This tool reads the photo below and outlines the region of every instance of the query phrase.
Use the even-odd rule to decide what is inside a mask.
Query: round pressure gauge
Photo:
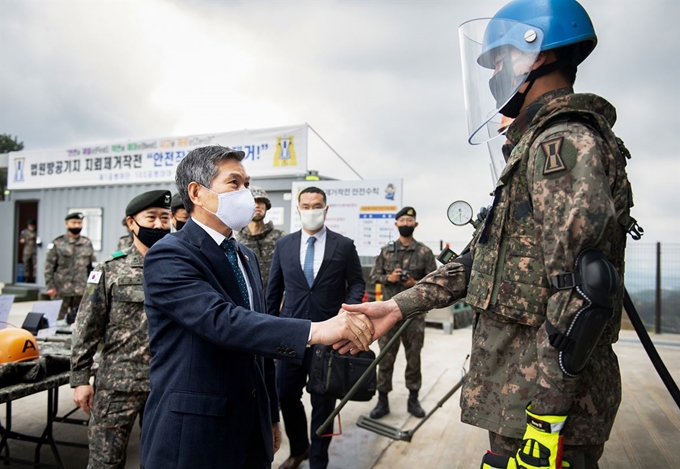
[[[472,218],[473,214],[473,210],[469,203],[459,200],[460,201],[455,201],[449,206],[447,210],[447,214],[449,221],[453,224],[458,226],[462,226],[470,222]]]

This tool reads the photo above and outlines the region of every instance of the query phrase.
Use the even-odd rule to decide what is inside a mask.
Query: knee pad
[[[581,253],[577,259],[575,272],[559,274],[552,279],[553,289],[558,290],[563,290],[575,288],[585,300],[585,305],[577,313],[565,333],[561,333],[550,323],[546,321],[546,327],[548,331],[551,345],[559,350],[559,361],[562,371],[569,376],[576,376],[582,371],[595,348],[607,324],[613,316],[613,299],[619,287],[619,277],[613,265],[609,262],[601,251],[594,249],[588,249]]]

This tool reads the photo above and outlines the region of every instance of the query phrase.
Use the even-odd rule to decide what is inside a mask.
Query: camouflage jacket
[[[117,249],[118,251],[122,251],[128,248],[133,245],[133,236],[131,232],[130,234],[124,235],[120,237],[119,237]]]
[[[403,272],[407,270],[411,277],[416,280],[420,280],[429,273],[434,271],[437,267],[435,258],[430,248],[414,239],[409,246],[404,247],[399,240],[389,243],[381,248],[381,252],[376,258],[374,265],[371,271],[369,281],[374,284],[379,282],[383,287],[382,292],[384,301],[390,299],[399,292],[406,290],[406,287],[400,282],[392,283],[387,280],[388,276],[397,268],[402,268]]]
[[[603,99],[590,94],[573,94],[569,88],[546,94],[526,109],[510,127],[507,136],[515,146],[497,186],[493,208],[473,249],[473,266],[465,300],[484,316],[474,333],[470,373],[461,394],[462,420],[510,437],[521,438],[526,425],[524,410],[529,401],[538,413],[569,414],[564,432],[565,444],[601,444],[608,438],[620,399],[620,378],[617,361],[609,345],[616,340],[620,326],[626,224],[632,204],[632,194],[625,170],[626,161],[611,130],[616,118],[615,109]],[[576,379],[565,375],[559,365],[558,351],[550,345],[544,323],[547,318],[559,331],[566,332],[578,311],[585,306],[583,297],[574,289],[552,292],[551,278],[560,272],[573,272],[577,256],[587,248],[600,249],[620,273],[620,288],[614,302],[614,315],[583,372]],[[395,300],[404,313],[413,310],[419,301],[431,307],[440,307],[466,295],[462,266],[454,262],[428,276],[412,289],[399,295]]]
[[[278,239],[285,235],[284,231],[274,228],[274,222],[270,221],[265,224],[264,230],[258,234],[252,235],[248,226],[245,227],[235,234],[238,241],[252,250],[257,256],[262,277],[264,291],[266,292],[275,244]]]
[[[83,295],[88,275],[96,259],[91,241],[87,237],[81,236],[73,240],[67,233],[54,239],[47,247],[47,252],[44,270],[45,281],[47,289],[56,288],[58,297]]]
[[[564,331],[582,305],[583,299],[572,304],[567,290],[555,295],[551,290],[551,278],[560,273],[573,271],[577,256],[589,247],[603,251],[622,276],[626,237],[624,228],[618,221],[624,213],[627,217],[632,203],[632,194],[625,170],[626,162],[616,143],[607,141],[606,131],[613,136],[610,129],[616,119],[615,109],[603,99],[589,94],[572,94],[569,88],[547,94],[527,110],[529,115],[535,113],[530,122],[519,121],[510,127],[507,137],[515,146],[497,185],[492,215],[488,217],[484,231],[476,247],[473,267],[466,302],[480,310],[489,310],[509,320],[532,326],[541,326],[546,318]],[[621,288],[614,308],[620,312],[606,332],[603,343],[614,343],[619,329],[622,292]]]
[[[142,285],[143,257],[133,245],[126,250],[114,253],[97,266],[91,273],[87,281],[87,289],[77,315],[72,339],[71,370],[70,385],[74,387],[88,383],[95,353],[101,343],[101,356],[97,373],[97,385],[103,389],[127,391],[149,391],[149,368],[150,356],[146,314],[143,309],[144,293]]]
[[[24,239],[23,246],[23,255],[26,256],[34,254],[36,251],[37,231],[26,228],[20,232],[20,239]]]

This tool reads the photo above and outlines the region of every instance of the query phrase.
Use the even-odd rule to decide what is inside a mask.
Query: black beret
[[[396,214],[395,219],[396,220],[403,216],[410,216],[414,218],[416,217],[416,212],[414,208],[410,207],[406,206],[408,207],[404,207]]]
[[[74,212],[67,214],[67,216],[65,218],[66,222],[68,220],[74,219],[81,220],[85,217],[84,216],[82,213],[78,212]]]
[[[179,193],[176,193],[172,195],[172,197],[171,208],[173,212],[181,208],[185,208],[183,202],[182,198],[180,197]]]
[[[126,216],[132,216],[149,207],[167,208],[171,208],[171,192],[167,190],[153,190],[141,194],[132,199],[127,206],[125,212]]]

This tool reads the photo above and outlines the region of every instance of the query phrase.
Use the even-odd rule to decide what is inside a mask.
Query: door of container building
[[[0,220],[5,220],[5,223],[0,223],[0,240],[2,240],[0,251],[0,283],[10,284],[14,282],[15,251],[16,252],[15,246],[18,241],[17,236],[14,232],[15,228],[14,216],[15,212],[15,204],[11,201],[0,201]]]
[[[21,230],[27,228],[28,220],[38,220],[38,208],[39,202],[36,200],[23,200],[16,202],[16,215],[14,219],[16,222],[13,235],[14,241],[14,257],[15,261],[11,264],[15,267],[12,276],[13,281],[17,283],[21,283],[26,281],[28,276],[24,269],[23,248],[19,241],[19,237]],[[41,227],[38,223],[36,227],[38,239],[40,237]],[[38,269],[37,264],[35,267],[35,275],[37,278]]]

